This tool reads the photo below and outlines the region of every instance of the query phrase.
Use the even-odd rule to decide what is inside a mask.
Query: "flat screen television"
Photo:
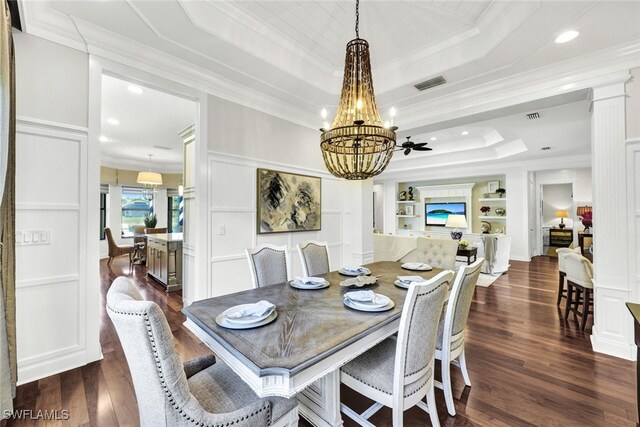
[[[451,203],[425,203],[425,226],[445,226],[449,215],[454,214],[466,215],[466,202],[455,202]]]

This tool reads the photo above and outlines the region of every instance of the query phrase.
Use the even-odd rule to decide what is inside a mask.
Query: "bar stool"
[[[563,297],[566,298],[566,290],[564,286],[566,274],[566,268],[565,255],[571,253],[582,254],[580,247],[575,248],[559,248],[555,250],[558,256],[558,263],[559,281],[558,288],[557,305],[559,305]]]
[[[564,254],[566,266],[567,292],[567,297],[565,309],[565,320],[567,319],[570,311],[581,318],[581,330],[585,331],[586,322],[588,315],[593,313],[592,307],[593,303],[593,298],[592,294],[593,286],[593,265],[588,259],[581,255],[574,253]],[[578,308],[582,302],[582,312]]]

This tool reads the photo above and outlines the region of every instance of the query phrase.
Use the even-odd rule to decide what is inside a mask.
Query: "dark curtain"
[[[0,11],[0,129],[0,187],[2,191],[0,210],[0,313],[0,409],[3,416],[13,409],[13,400],[15,396],[17,375],[16,342],[15,279],[15,62],[10,13],[7,5],[4,1]]]

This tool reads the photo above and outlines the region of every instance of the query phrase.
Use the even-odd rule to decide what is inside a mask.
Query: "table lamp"
[[[564,224],[563,220],[564,218],[568,218],[568,211],[566,210],[557,210],[555,215],[557,218],[561,218],[561,221],[559,225],[557,226],[561,229],[564,229],[566,225]]]
[[[468,227],[465,215],[450,214],[447,219],[445,227],[450,228],[455,228],[451,233],[452,239],[456,240],[460,240],[462,236],[463,232],[458,228],[462,228],[466,229]]]

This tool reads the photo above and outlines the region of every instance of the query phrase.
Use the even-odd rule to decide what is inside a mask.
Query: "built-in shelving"
[[[418,216],[419,215],[396,215],[396,217],[409,218],[414,218]]]
[[[411,200],[409,201],[397,201],[397,203],[402,204],[416,203],[419,202],[415,200]]]
[[[488,220],[506,220],[506,215],[504,216],[487,216],[481,215],[483,216],[479,216],[478,218],[485,221]]]
[[[500,202],[505,201],[507,200],[506,196],[505,198],[479,198],[478,201],[481,202]]]

